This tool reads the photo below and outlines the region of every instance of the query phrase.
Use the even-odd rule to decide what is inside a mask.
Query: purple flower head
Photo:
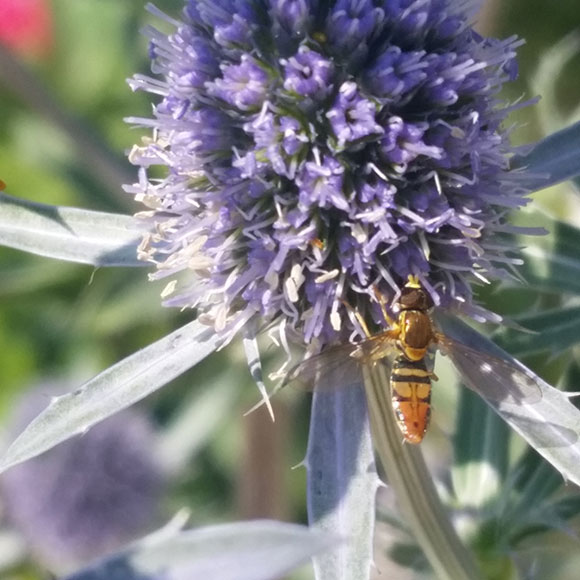
[[[109,552],[119,549],[153,527],[158,515],[166,477],[161,467],[152,454],[154,439],[153,427],[145,415],[134,409],[129,409],[111,417],[81,436],[64,443],[45,454],[16,467],[1,476],[0,487],[9,520],[25,539],[33,555],[44,565],[57,572],[69,571]],[[54,387],[46,385],[24,396],[12,428],[18,432],[46,405],[47,392],[54,393]]]
[[[392,302],[411,274],[418,276],[436,304],[477,314],[470,288],[475,281],[508,276],[517,259],[510,249],[507,210],[526,205],[526,189],[508,169],[512,151],[502,125],[509,109],[497,99],[499,87],[514,76],[516,40],[484,39],[471,29],[472,2],[461,0],[234,0],[189,0],[181,24],[169,37],[151,31],[154,79],[136,77],[131,84],[160,96],[151,119],[132,120],[153,130],[153,136],[131,152],[131,160],[140,167],[139,182],[126,189],[148,205],[154,230],[143,243],[143,256],[158,266],[154,278],[169,277],[166,305],[196,308],[228,340],[237,332],[279,321],[282,334],[317,349],[356,333],[343,304],[348,303],[366,317],[374,316],[374,287]]]

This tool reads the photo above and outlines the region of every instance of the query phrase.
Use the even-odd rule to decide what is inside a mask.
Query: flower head
[[[158,265],[154,278],[185,276],[167,286],[167,305],[196,308],[228,338],[254,319],[285,322],[282,327],[299,341],[320,347],[356,332],[344,311],[347,302],[364,315],[378,319],[373,302],[375,289],[394,302],[409,276],[416,274],[436,305],[459,307],[475,316],[471,285],[474,281],[509,275],[510,266],[517,261],[507,238],[506,212],[526,204],[526,191],[508,171],[511,150],[502,123],[509,110],[496,97],[502,83],[515,77],[515,40],[484,39],[471,28],[470,0],[189,0],[180,23],[165,17],[176,29],[169,37],[150,29],[153,69],[161,78],[134,77],[130,85],[162,96],[151,119],[130,119],[153,130],[153,136],[131,152],[131,160],[140,167],[139,183],[126,188],[152,209],[146,214],[156,226],[142,245],[143,257]],[[151,170],[162,165],[163,175]]]
[[[123,546],[155,523],[167,477],[152,454],[154,435],[152,425],[145,415],[134,409],[129,409],[111,417],[82,436],[66,442],[42,456],[27,462],[1,475],[0,488],[10,522],[22,533],[35,557],[43,564],[53,570],[63,572]],[[47,392],[54,392],[54,385],[46,385],[26,394],[19,407],[12,428],[17,432],[35,416],[45,402]]]

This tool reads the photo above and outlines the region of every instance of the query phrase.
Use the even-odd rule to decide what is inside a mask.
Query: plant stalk
[[[384,387],[390,383],[386,367],[380,364],[364,367],[364,384],[368,404],[371,432],[377,454],[388,476],[388,483],[394,490],[402,515],[425,554],[439,580],[476,580],[482,578],[472,555],[460,540],[438,495],[424,460],[420,447],[402,443],[402,436],[394,417],[389,389]]]

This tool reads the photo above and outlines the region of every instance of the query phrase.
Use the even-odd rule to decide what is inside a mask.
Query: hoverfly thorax
[[[428,314],[430,304],[426,294],[415,279],[410,277],[409,281],[403,289],[398,302],[399,315],[395,326],[398,333],[399,346],[406,358],[411,361],[417,361],[423,359],[434,338],[434,333],[431,320]]]

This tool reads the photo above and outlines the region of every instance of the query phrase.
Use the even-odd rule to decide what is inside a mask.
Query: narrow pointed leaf
[[[522,518],[520,514],[525,514],[531,505],[541,505],[552,495],[562,488],[562,479],[559,473],[550,465],[543,460],[533,449],[529,449],[519,460],[514,470],[516,476],[514,486],[518,493],[518,501],[511,509],[512,517],[517,521]],[[580,367],[574,362],[567,370],[564,383],[572,386],[580,384]]]
[[[130,216],[46,205],[23,200],[0,193],[0,244],[20,250],[52,258],[97,266],[144,266],[144,262],[137,259],[137,248],[146,229],[145,224]]]
[[[527,243],[526,247],[522,249],[522,256],[525,261],[520,271],[529,286],[542,290],[560,293],[565,292],[580,294],[580,255],[577,250],[580,245],[580,229],[562,222],[553,221],[549,227],[551,236],[535,238]]]
[[[509,458],[509,428],[505,422],[473,392],[463,388],[461,393],[458,414],[457,431],[454,441],[455,460],[452,470],[452,478],[455,495],[460,505],[464,507],[480,508],[500,493],[507,473]]]
[[[215,350],[218,341],[213,331],[198,322],[194,321],[123,360],[96,376],[74,392],[55,398],[44,411],[35,418],[9,448],[0,462],[0,471],[38,455],[70,437],[82,433],[100,421],[142,399],[192,367]]]
[[[568,112],[562,109],[559,92],[560,87],[559,82],[568,64],[580,51],[580,37],[575,31],[559,40],[556,44],[539,54],[538,65],[534,74],[531,79],[531,94],[541,95],[541,99],[535,109],[539,122],[544,133],[548,133],[567,124],[566,119]],[[572,114],[569,119],[573,120],[577,115]]]
[[[362,580],[370,578],[375,515],[375,495],[379,484],[370,436],[364,391],[360,388],[353,386],[335,391],[321,389],[314,393],[306,464],[308,477],[308,513],[311,526],[318,530],[335,533],[345,538],[345,542],[335,550],[319,555],[314,560],[316,580]]]
[[[519,522],[525,520],[530,511],[530,506],[544,506],[549,497],[562,487],[563,483],[562,478],[558,472],[531,449],[518,463],[515,470],[516,476],[515,487],[518,492],[517,501],[512,502],[507,509],[507,517],[515,522]]]
[[[521,401],[517,403],[490,398],[485,401],[518,433],[539,453],[560,472],[565,479],[580,485],[580,412],[571,402],[566,394],[552,387],[488,339],[455,318],[439,313],[437,319],[444,332],[453,338],[472,348],[509,362],[514,368],[523,372],[527,378],[532,376],[541,393],[541,399],[531,402]],[[455,366],[462,375],[462,380],[472,384],[481,382],[481,377],[487,372],[483,367],[476,377],[467,375],[473,371],[472,367],[465,367],[462,362],[451,354]],[[482,389],[482,396],[486,392]]]
[[[507,328],[497,337],[497,341],[501,346],[508,345],[511,352],[518,356],[522,356],[540,352],[547,352],[553,355],[560,354],[580,342],[580,306],[552,309],[537,313],[528,314],[517,318],[516,322],[525,328],[536,332],[529,333]]]
[[[558,516],[565,520],[570,519],[580,514],[580,497],[576,493],[575,495],[563,498],[558,500],[554,502],[553,506],[550,506]]]
[[[137,543],[124,552],[108,558],[69,576],[65,580],[109,580],[116,578],[127,580],[192,580],[196,579],[243,580],[275,580],[284,576],[295,568],[308,562],[310,557],[339,543],[336,536],[310,530],[303,526],[273,521],[260,520],[240,523],[224,524],[180,532],[170,536],[149,537]]]
[[[529,176],[526,184],[536,190],[545,188],[580,175],[580,122],[578,122],[539,141],[529,153],[515,158],[512,167],[517,168],[525,168]]]
[[[563,292],[580,294],[580,255],[577,250],[580,245],[580,229],[570,224],[558,220],[537,209],[532,211],[523,211],[514,216],[514,223],[525,228],[533,228],[542,227],[551,235],[530,236],[526,235],[522,237],[521,257],[524,258],[524,263],[519,269],[529,288],[560,294]],[[516,280],[512,284],[520,284]],[[507,279],[506,284],[511,283]]]
[[[255,337],[255,330],[253,329],[249,336],[244,337],[243,344],[251,376],[254,380],[262,397],[262,402],[266,407],[273,422],[275,419],[273,409],[270,400],[270,396],[263,381],[262,369],[260,357],[260,353],[257,340]]]

